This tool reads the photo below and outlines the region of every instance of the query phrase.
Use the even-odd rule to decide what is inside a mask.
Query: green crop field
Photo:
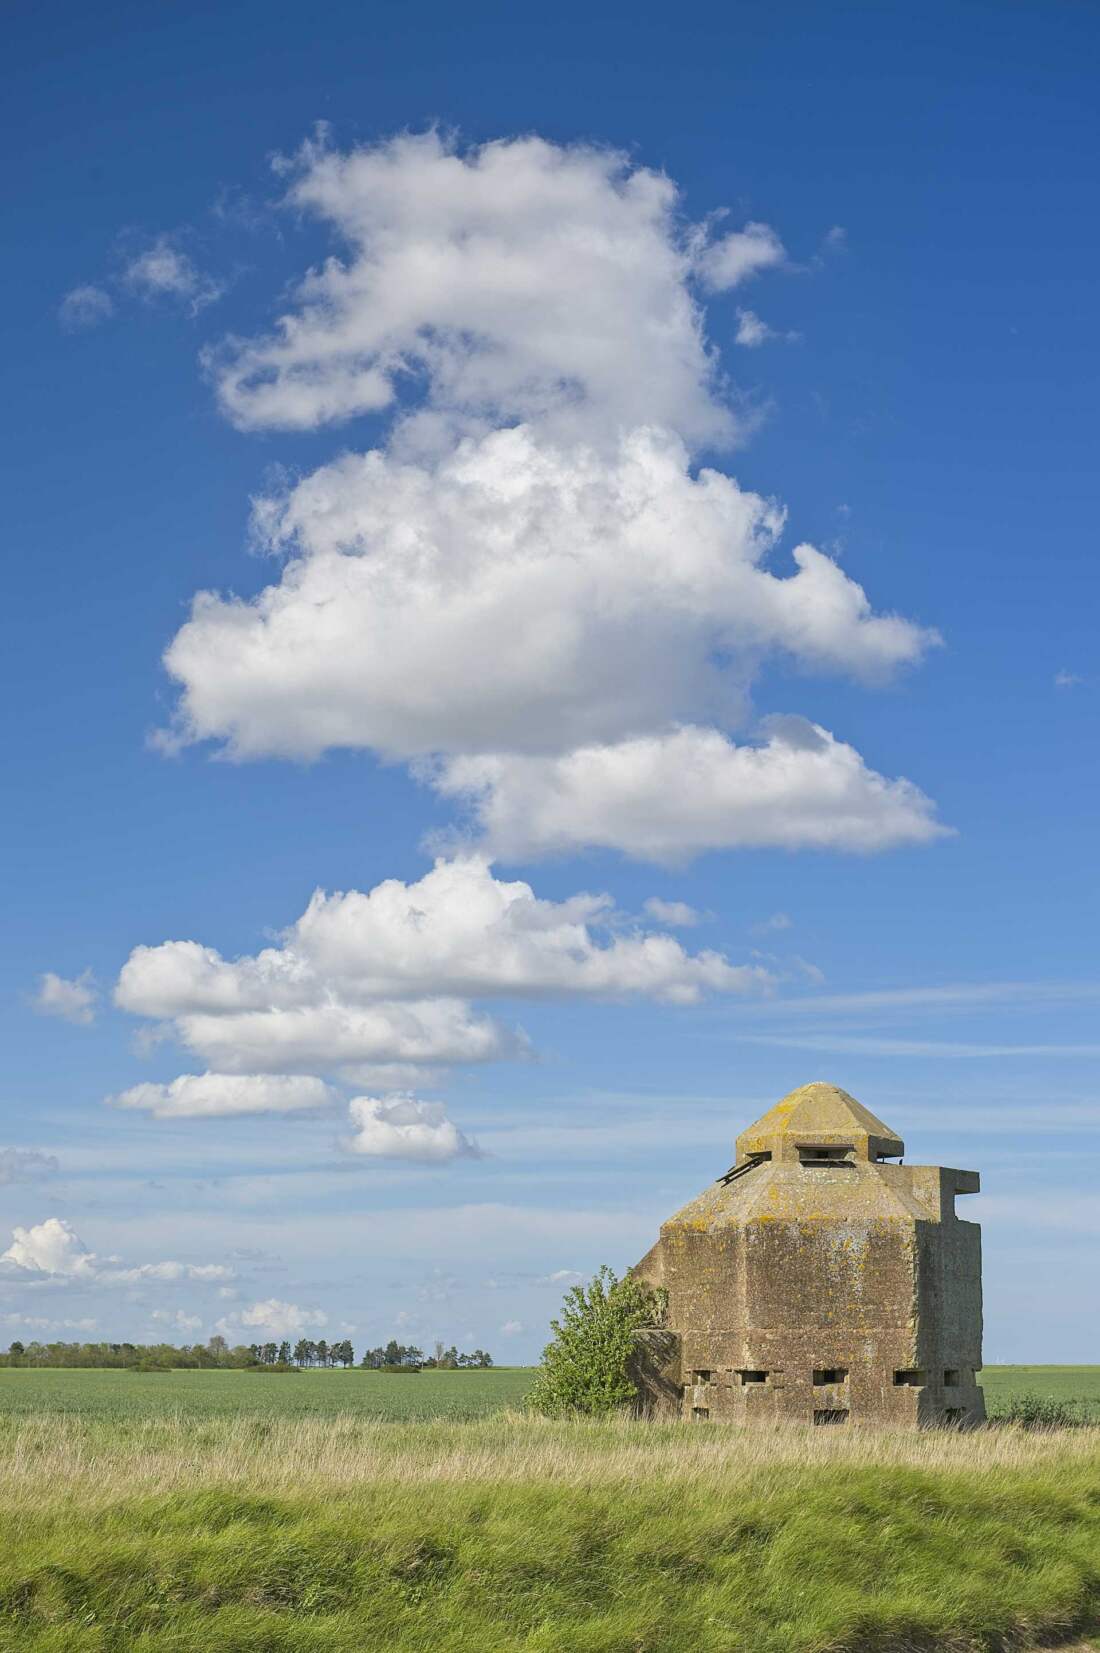
[[[153,1417],[174,1414],[198,1415],[256,1413],[294,1417],[338,1414],[399,1420],[432,1418],[473,1419],[502,1410],[521,1407],[534,1375],[534,1368],[423,1372],[410,1376],[397,1376],[366,1370],[308,1370],[292,1375],[229,1371],[179,1371],[155,1374],[102,1370],[22,1369],[0,1369],[0,1415],[34,1412],[77,1414],[91,1418]],[[1100,1421],[1100,1367],[1003,1366],[985,1368],[981,1379],[991,1411],[1025,1393],[1077,1402]]]
[[[797,1428],[758,1431],[631,1422],[545,1422],[518,1411],[531,1371],[440,1372],[400,1378],[361,1370],[267,1377],[245,1372],[13,1371],[0,1371],[0,1653],[359,1653],[376,1648],[410,1653],[828,1653],[985,1653],[1078,1638],[1100,1629],[1100,1428],[907,1432]],[[1029,1392],[1082,1401],[1100,1397],[1100,1369],[1027,1367],[986,1371],[991,1399]]]
[[[1006,1402],[1025,1393],[1059,1401],[1075,1403],[1100,1421],[1100,1366],[1008,1365],[985,1367],[980,1380],[986,1396],[987,1408],[993,1413]]]
[[[90,1418],[121,1419],[181,1414],[197,1416],[249,1413],[295,1417],[343,1414],[372,1418],[409,1419],[445,1417],[457,1419],[474,1418],[521,1404],[534,1375],[533,1369],[435,1370],[399,1376],[368,1370],[306,1370],[292,1374],[254,1372],[181,1370],[151,1374],[114,1370],[0,1369],[0,1415],[39,1412],[74,1414]]]

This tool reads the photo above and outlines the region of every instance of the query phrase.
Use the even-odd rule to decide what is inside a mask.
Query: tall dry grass
[[[277,1419],[233,1415],[200,1421],[185,1413],[118,1424],[46,1413],[0,1420],[0,1501],[9,1509],[59,1498],[96,1502],[156,1492],[259,1486],[273,1493],[397,1484],[408,1487],[445,1483],[650,1486],[679,1481],[765,1488],[769,1477],[815,1476],[820,1469],[903,1470],[974,1477],[1095,1466],[1100,1477],[1100,1427],[1032,1432],[1010,1427],[916,1432],[878,1427],[822,1429],[792,1425],[744,1430],[725,1425],[644,1424],[632,1420],[552,1421],[506,1412],[481,1421],[396,1423],[355,1417]]]
[[[227,1647],[238,1653],[470,1653],[873,1653],[994,1653],[1084,1631],[1100,1609],[1100,1428],[1036,1433],[996,1428],[967,1433],[665,1425],[547,1421],[506,1414],[472,1422],[170,1415],[124,1422],[53,1413],[0,1420],[0,1653],[178,1653]]]

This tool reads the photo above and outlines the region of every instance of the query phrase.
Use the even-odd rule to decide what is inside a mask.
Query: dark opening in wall
[[[926,1380],[924,1371],[920,1369],[909,1369],[905,1370],[894,1370],[894,1386],[923,1386]]]
[[[771,1160],[772,1156],[770,1151],[749,1154],[745,1161],[732,1167],[716,1180],[720,1184],[728,1184],[751,1171],[761,1164]]]
[[[737,1374],[742,1385],[754,1383],[766,1383],[768,1374],[766,1370],[754,1369],[740,1369]]]
[[[825,1409],[815,1409],[813,1413],[813,1422],[815,1426],[820,1425],[845,1424],[849,1422],[850,1412],[846,1409],[829,1408]]]
[[[959,1386],[961,1374],[959,1369],[945,1369],[943,1379],[945,1386],[950,1387]]]
[[[811,1167],[818,1166],[854,1165],[854,1148],[850,1146],[834,1146],[798,1145],[799,1160],[802,1165]]]
[[[847,1381],[848,1371],[844,1368],[823,1368],[813,1370],[813,1385],[826,1385],[841,1384]]]
[[[712,1375],[711,1370],[696,1370],[693,1375],[695,1384],[702,1384],[710,1382]]]
[[[703,1407],[693,1407],[692,1412],[693,1421],[699,1421],[709,1419],[709,1408]]]

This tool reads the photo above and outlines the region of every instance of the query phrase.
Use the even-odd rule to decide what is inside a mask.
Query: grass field
[[[1015,1396],[1030,1393],[1057,1400],[1078,1403],[1100,1423],[1100,1366],[1035,1366],[994,1366],[983,1369],[980,1381],[985,1392],[988,1410],[995,1412],[997,1408]]]
[[[424,1371],[412,1377],[397,1377],[366,1370],[307,1370],[290,1377],[235,1371],[179,1371],[150,1375],[102,1370],[45,1370],[0,1368],[0,1414],[51,1411],[95,1418],[150,1417],[180,1413],[197,1416],[258,1412],[294,1417],[343,1414],[400,1420],[434,1418],[470,1419],[521,1406],[534,1375],[534,1368],[501,1368],[484,1371]],[[1100,1422],[1100,1367],[1003,1366],[985,1368],[981,1379],[991,1410],[1027,1392],[1078,1402]]]
[[[306,1370],[292,1375],[229,1371],[182,1370],[153,1374],[104,1370],[51,1370],[23,1368],[0,1370],[0,1416],[32,1412],[75,1414],[88,1418],[119,1419],[184,1414],[190,1416],[255,1413],[293,1417],[328,1416],[347,1413],[370,1418],[412,1419],[435,1418],[472,1419],[521,1404],[533,1378],[533,1368],[518,1368],[460,1371],[424,1371],[412,1376],[394,1376],[368,1370]]]
[[[784,1429],[775,1433],[630,1423],[548,1423],[504,1409],[529,1372],[424,1374],[408,1380],[358,1372],[263,1378],[241,1373],[137,1377],[127,1373],[0,1372],[0,1650],[4,1653],[221,1653],[359,1653],[372,1649],[565,1653],[971,1653],[1084,1633],[1100,1614],[1100,1428],[1029,1434],[1005,1428],[967,1434]],[[1062,1398],[1095,1396],[1100,1372],[1078,1368]],[[1018,1388],[1042,1393],[1043,1369],[1025,1368]],[[435,1419],[395,1414],[413,1405],[437,1407]]]

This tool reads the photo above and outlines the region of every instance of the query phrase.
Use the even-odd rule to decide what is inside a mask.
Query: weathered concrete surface
[[[730,1172],[661,1226],[660,1239],[633,1272],[668,1292],[667,1330],[679,1339],[679,1396],[670,1345],[638,1344],[637,1377],[643,1411],[698,1420],[774,1421],[781,1418],[826,1424],[881,1422],[921,1425],[978,1422],[985,1414],[975,1376],[981,1365],[980,1230],[955,1216],[954,1197],[979,1187],[977,1172],[886,1163],[883,1156],[901,1156],[905,1146],[892,1130],[841,1089],[817,1082],[792,1092],[737,1138],[737,1160]]]
[[[681,1356],[681,1338],[673,1331],[662,1328],[645,1328],[634,1333],[634,1354],[627,1370],[637,1389],[637,1411],[639,1415],[648,1417],[677,1416],[681,1410],[683,1378]]]

